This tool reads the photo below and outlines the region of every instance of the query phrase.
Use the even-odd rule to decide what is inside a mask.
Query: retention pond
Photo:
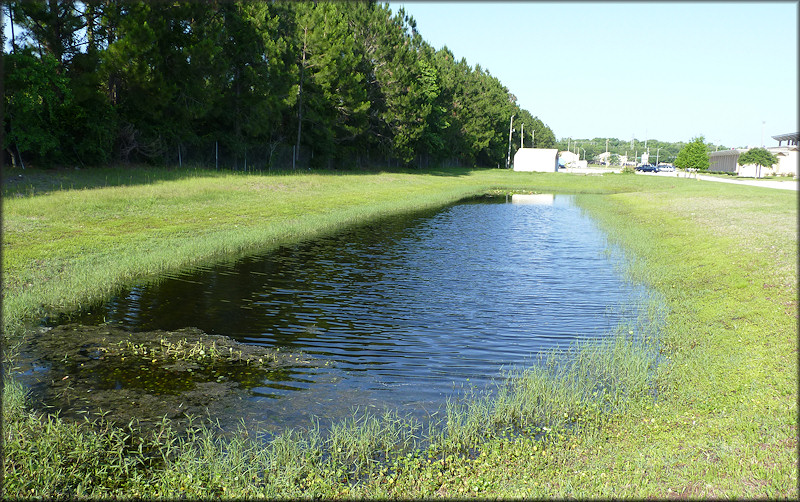
[[[575,203],[574,196],[538,195],[516,200],[496,198],[464,202],[440,210],[390,218],[324,238],[285,247],[227,265],[200,268],[130,289],[89,311],[44,325],[28,350],[22,373],[41,404],[58,407],[67,415],[107,410],[120,421],[131,415],[150,422],[165,414],[175,419],[185,412],[206,412],[223,424],[245,423],[266,431],[307,426],[314,415],[324,422],[351,415],[353,409],[394,410],[421,418],[437,414],[447,400],[467,388],[485,388],[506,369],[535,363],[536,356],[555,347],[565,347],[575,340],[603,336],[627,319],[637,317],[644,291],[626,282],[620,273],[620,257],[609,251],[605,237]]]

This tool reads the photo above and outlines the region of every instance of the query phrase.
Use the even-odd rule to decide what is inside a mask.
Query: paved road
[[[705,181],[709,181],[756,186],[778,189],[798,191],[798,181],[782,181],[766,180],[744,179],[734,179],[712,176],[702,175],[698,175],[697,179]],[[621,168],[617,169],[599,168],[588,167],[590,168],[559,168],[559,172],[564,172],[576,174],[592,174],[615,173],[621,172]],[[687,177],[687,172],[676,171],[674,172],[666,172],[650,173],[636,172],[637,175],[650,176],[681,177]]]
[[[711,181],[764,187],[777,189],[792,190],[798,191],[798,181],[782,181],[746,179],[730,179],[714,176],[698,175],[697,179],[704,181]],[[657,173],[636,173],[642,175],[677,177],[687,177],[687,173],[683,172],[661,172]]]

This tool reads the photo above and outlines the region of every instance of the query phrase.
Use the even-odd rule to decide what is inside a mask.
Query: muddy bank
[[[247,389],[262,385],[264,380],[283,380],[293,367],[325,365],[297,352],[281,352],[274,349],[240,343],[225,336],[209,335],[193,327],[170,331],[131,332],[112,326],[87,326],[69,324],[50,328],[42,328],[27,338],[14,365],[31,391],[31,401],[34,406],[74,419],[95,418],[103,413],[108,420],[123,425],[135,420],[144,428],[150,428],[166,417],[179,426],[187,422],[187,416],[216,417],[237,414],[248,397]]]

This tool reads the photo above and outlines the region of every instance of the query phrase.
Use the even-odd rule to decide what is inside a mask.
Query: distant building
[[[798,152],[798,141],[800,133],[791,133],[771,137],[780,143],[777,147],[771,147],[767,149],[778,157],[779,163],[773,173],[780,175],[787,175],[798,176],[798,158],[800,155]],[[784,141],[788,142],[784,147],[780,144]]]
[[[732,149],[720,151],[712,152],[709,155],[709,171],[735,173],[739,173],[738,159],[741,154],[747,151],[747,149]]]
[[[556,172],[558,169],[558,149],[525,148],[519,148],[514,156],[513,163],[513,171]]]
[[[569,167],[574,163],[580,160],[578,154],[570,151],[562,151],[558,152],[559,158],[559,164]]]
[[[798,176],[798,133],[773,136],[773,139],[779,142],[779,146],[765,148],[779,159],[779,163],[769,169],[764,170],[760,175],[775,175]],[[757,173],[757,166],[753,165],[739,166],[738,161],[740,155],[746,152],[751,148],[735,149],[713,152],[709,153],[710,171],[735,173],[739,176],[748,177],[755,177]],[[781,146],[782,141],[787,141],[787,145]]]
[[[800,133],[791,133],[787,134],[772,136],[772,138],[779,142],[778,148],[779,146],[780,148],[783,141],[787,141],[787,146],[798,146],[799,139]]]

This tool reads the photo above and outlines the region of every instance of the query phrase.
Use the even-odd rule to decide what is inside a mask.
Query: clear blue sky
[[[518,104],[551,127],[557,138],[615,137],[621,139],[656,139],[664,141],[688,141],[701,134],[707,141],[731,147],[759,146],[763,135],[766,146],[778,145],[770,136],[798,131],[798,2],[639,2],[433,2],[409,1],[388,3],[394,13],[401,7],[416,20],[420,35],[437,50],[446,45],[458,59],[464,57],[471,66],[479,64],[496,77],[518,98]]]

